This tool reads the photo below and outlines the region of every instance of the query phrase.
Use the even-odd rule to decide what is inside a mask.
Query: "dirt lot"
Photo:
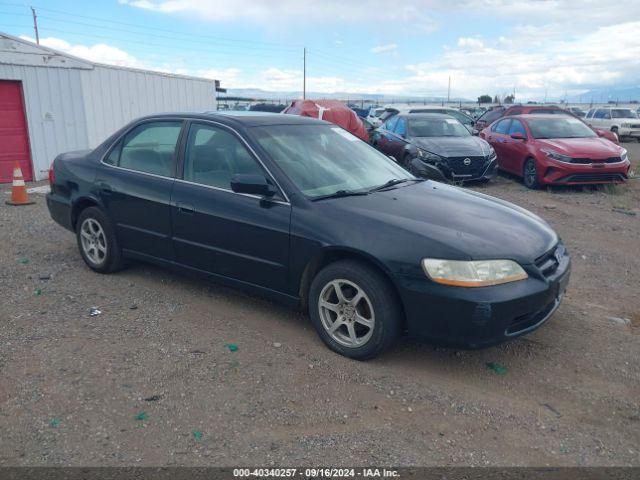
[[[457,351],[406,340],[377,360],[359,364],[326,350],[303,315],[262,299],[139,263],[115,275],[97,275],[84,266],[72,235],[50,221],[42,194],[34,195],[37,205],[17,208],[4,205],[7,187],[1,189],[0,215],[0,465],[371,465],[640,465],[640,179],[614,189],[559,189],[531,192],[514,179],[503,177],[479,190],[512,201],[541,215],[557,229],[573,256],[573,277],[565,301],[547,325],[527,337],[483,351]],[[634,160],[640,160],[640,144],[625,144]],[[485,365],[494,361],[509,369],[501,376]],[[89,316],[91,307],[99,307],[101,315]],[[238,344],[238,351],[229,351],[228,343]]]

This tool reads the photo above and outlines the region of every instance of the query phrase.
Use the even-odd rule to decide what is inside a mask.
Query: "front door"
[[[290,214],[291,206],[282,196],[266,199],[251,195],[233,193],[230,186],[231,177],[236,174],[259,174],[271,178],[243,141],[233,132],[221,125],[195,122],[190,125],[182,160],[182,179],[176,181],[173,189],[171,214],[173,231],[173,242],[178,262],[189,267],[282,292],[286,290],[288,275]]]
[[[105,158],[98,169],[95,183],[97,192],[109,216],[115,225],[118,239],[125,252],[130,251],[165,260],[173,260],[173,250],[171,242],[170,202],[176,166],[176,157],[177,145],[183,122],[177,121],[154,121],[141,124],[133,128],[116,144]]]

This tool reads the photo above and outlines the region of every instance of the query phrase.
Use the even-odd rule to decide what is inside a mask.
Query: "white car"
[[[385,107],[371,107],[367,116],[366,119],[372,125],[376,128],[380,126],[382,122],[379,117],[385,112]]]
[[[632,137],[640,140],[640,120],[635,112],[629,108],[607,107],[601,107],[599,108],[593,108],[588,111],[584,119],[592,127],[609,130],[616,133],[619,138],[626,137]]]

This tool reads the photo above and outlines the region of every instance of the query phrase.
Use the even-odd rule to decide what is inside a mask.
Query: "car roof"
[[[210,120],[214,120],[220,123],[230,126],[240,126],[249,127],[275,125],[307,125],[311,124],[326,125],[330,123],[328,122],[313,118],[296,115],[266,112],[250,111],[215,111],[213,112],[179,112],[156,114],[143,117],[145,119],[150,119],[173,118],[177,117],[193,119]]]
[[[564,117],[571,118],[577,118],[572,115],[567,113],[566,115],[560,114],[537,114],[533,113],[531,114],[509,115],[504,116],[499,120],[508,118],[529,120],[530,119],[555,119]]]
[[[424,112],[426,113],[419,112],[415,113],[403,112],[397,115],[398,117],[409,118],[426,118],[445,119],[449,119],[454,118],[449,115],[444,113],[438,113]]]

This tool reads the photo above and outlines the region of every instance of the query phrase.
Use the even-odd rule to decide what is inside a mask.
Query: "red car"
[[[498,119],[510,115],[535,114],[556,114],[568,115],[579,120],[589,127],[599,136],[607,139],[618,145],[619,143],[618,137],[615,132],[592,127],[586,124],[586,122],[572,112],[553,105],[546,106],[536,105],[514,105],[510,106],[496,106],[486,112],[476,120],[474,135],[479,132]]]
[[[627,179],[630,163],[625,149],[599,136],[579,119],[569,116],[550,114],[526,114],[502,117],[480,132],[480,136],[493,146],[496,152],[499,168],[522,177],[526,186],[533,189],[548,184],[576,185],[581,184],[622,183]]]

